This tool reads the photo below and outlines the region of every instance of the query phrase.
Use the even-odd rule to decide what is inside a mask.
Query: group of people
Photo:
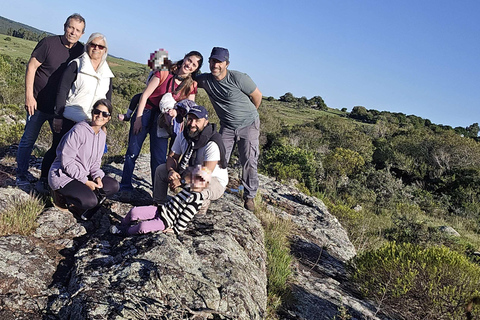
[[[112,119],[112,72],[106,62],[108,46],[106,37],[100,33],[92,33],[84,47],[79,41],[85,30],[85,20],[80,14],[72,14],[65,22],[63,35],[46,37],[37,44],[27,65],[25,85],[25,107],[28,115],[25,130],[18,147],[16,182],[18,186],[29,184],[32,178],[28,171],[29,158],[42,125],[48,120],[53,136],[52,145],[45,155],[42,163],[41,176],[35,187],[41,194],[51,190],[53,201],[58,208],[74,212],[83,219],[89,219],[105,198],[121,190],[125,192],[133,192],[132,179],[135,163],[148,133],[150,137],[151,169],[153,188],[153,206],[133,208],[118,226],[112,226],[112,233],[132,234],[163,230],[167,232],[181,232],[196,213],[205,214],[210,202],[223,196],[228,180],[227,164],[233,149],[237,144],[242,170],[242,183],[244,187],[244,208],[254,211],[254,200],[258,187],[257,167],[259,152],[259,115],[257,111],[263,96],[249,75],[228,69],[230,59],[228,49],[214,46],[209,59],[210,73],[200,73],[204,58],[199,51],[192,51],[176,63],[169,62],[166,51],[155,52],[148,63],[153,69],[147,81],[145,91],[133,97],[126,115],[119,115],[120,120],[130,120],[129,138],[121,182],[105,175],[101,168],[101,160],[106,148],[106,124]],[[203,88],[207,93],[220,120],[220,129],[210,122],[207,109],[195,103],[196,88]],[[169,189],[173,191],[180,187],[184,189],[169,199],[167,195]]]

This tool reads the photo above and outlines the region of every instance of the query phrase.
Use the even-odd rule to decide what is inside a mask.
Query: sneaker
[[[124,227],[119,225],[111,225],[110,228],[110,232],[111,234],[122,235],[128,235],[127,232],[128,227]]]
[[[202,205],[197,213],[197,214],[201,215],[205,215],[206,214],[210,204],[211,200],[207,199],[206,199],[202,201],[204,202],[203,203]]]
[[[35,186],[35,188],[39,194],[44,195],[48,195],[50,192],[50,187],[49,187],[47,178],[41,177],[37,182]]]
[[[19,187],[30,185],[30,182],[26,176],[27,175],[18,175],[16,178],[16,186],[20,186]]]
[[[111,225],[110,228],[110,233],[115,234],[121,234],[121,230],[115,225]]]
[[[254,199],[252,198],[246,198],[244,204],[244,208],[252,212],[255,210],[255,206]]]

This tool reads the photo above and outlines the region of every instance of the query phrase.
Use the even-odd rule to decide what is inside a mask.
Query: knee
[[[94,208],[98,204],[98,200],[96,196],[92,191],[91,194],[90,194],[83,199],[82,200],[81,202],[82,208],[86,210]]]
[[[164,180],[168,178],[168,173],[165,162],[164,164],[159,165],[155,170],[155,179],[159,179]]]

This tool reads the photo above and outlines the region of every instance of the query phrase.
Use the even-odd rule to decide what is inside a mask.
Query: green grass
[[[20,58],[29,59],[30,56],[37,42],[22,39],[9,36],[2,34],[0,34],[0,54],[6,54],[14,58]],[[10,41],[6,40],[10,37]]]
[[[4,236],[14,234],[25,235],[29,235],[33,233],[36,227],[36,218],[42,211],[44,207],[42,200],[36,197],[31,196],[28,198],[10,198],[7,202],[6,209],[0,213],[0,236]]]
[[[289,237],[292,233],[294,229],[292,221],[282,219],[278,217],[272,212],[267,209],[265,204],[262,202],[260,193],[257,193],[255,200],[256,205],[255,210],[255,214],[260,220],[264,229],[265,245],[267,253],[267,293],[268,297],[267,312],[267,319],[277,319],[277,312],[283,303],[288,302],[291,296],[290,282],[292,275],[292,264],[293,258],[290,253],[290,246]]]

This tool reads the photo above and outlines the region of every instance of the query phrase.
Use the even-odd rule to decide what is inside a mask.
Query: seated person
[[[181,185],[181,181],[197,164],[207,168],[212,172],[212,177],[208,187],[201,192],[203,196],[203,205],[199,213],[206,213],[211,200],[216,200],[222,196],[228,182],[228,177],[227,166],[224,147],[221,136],[216,130],[216,125],[208,122],[208,113],[204,106],[191,105],[186,117],[186,124],[185,128],[182,132],[175,140],[167,159],[166,163],[158,166],[155,173],[153,199],[155,204],[165,204],[167,201],[167,196],[168,188],[174,190]]]
[[[157,206],[144,206],[132,208],[122,220],[119,226],[113,225],[110,229],[111,233],[116,234],[128,235],[141,234],[159,231],[178,233],[186,229],[187,224],[199,210],[203,202],[203,196],[201,192],[207,186],[211,179],[211,172],[205,167],[198,165],[190,174],[186,176],[184,189],[175,196],[169,200],[166,204]]]
[[[106,176],[100,167],[106,140],[106,134],[103,128],[110,120],[113,107],[108,99],[100,99],[93,105],[91,121],[81,121],[63,136],[56,151],[56,157],[49,172],[48,181],[52,190],[54,205],[60,209],[70,209],[86,221],[94,212],[90,209],[95,209],[106,197],[115,193],[119,190],[119,183],[114,179]]]

